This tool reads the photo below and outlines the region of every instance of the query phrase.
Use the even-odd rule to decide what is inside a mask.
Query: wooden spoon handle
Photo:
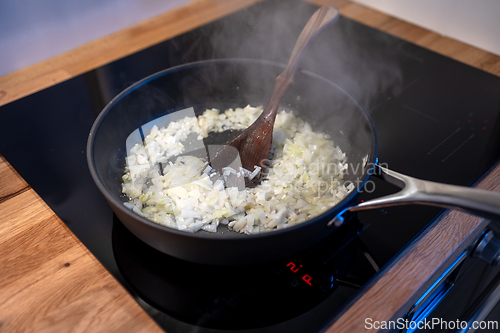
[[[277,77],[275,86],[271,97],[262,114],[261,119],[268,121],[272,127],[279,103],[284,94],[289,86],[293,81],[293,77],[296,69],[311,41],[321,30],[327,26],[336,22],[339,16],[337,9],[325,6],[318,9],[311,17],[302,31],[295,45],[288,63],[284,71]]]
[[[272,143],[272,134],[279,104],[288,87],[292,82],[294,73],[298,64],[301,60],[311,40],[325,27],[338,19],[338,12],[334,8],[326,7],[322,7],[314,13],[302,31],[296,43],[288,64],[284,71],[276,79],[276,83],[271,97],[264,110],[257,120],[220,151],[216,155],[210,162],[212,167],[220,171],[223,167],[229,165],[231,161],[234,161],[234,147],[239,153],[242,167],[248,170],[254,170],[254,166],[261,166],[261,176],[266,168],[265,162],[268,158]],[[244,179],[247,186],[256,184],[260,181],[260,177],[256,177],[252,180]]]
[[[286,68],[279,76],[287,80],[293,80],[293,75],[299,62],[300,62],[312,39],[323,29],[330,24],[332,24],[338,20],[339,14],[337,10],[331,7],[321,7],[311,17],[302,31],[295,45]]]

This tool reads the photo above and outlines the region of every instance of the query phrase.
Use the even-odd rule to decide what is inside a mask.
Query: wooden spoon
[[[262,167],[260,176],[252,179],[245,178],[245,182],[246,186],[254,186],[259,183],[261,177],[265,170],[267,159],[271,150],[273,128],[279,104],[288,87],[291,85],[296,68],[308,47],[311,40],[326,26],[337,21],[339,15],[336,9],[329,7],[321,7],[311,17],[301,33],[294,47],[288,64],[284,71],[276,78],[276,83],[272,95],[263,112],[255,122],[230,142],[220,151],[215,156],[210,162],[211,166],[221,173],[221,168],[227,166],[236,159],[239,152],[242,167],[253,172],[256,166]]]

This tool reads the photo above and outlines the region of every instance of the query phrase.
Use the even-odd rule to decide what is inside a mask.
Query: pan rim
[[[128,94],[145,84],[155,79],[184,69],[197,67],[206,64],[229,63],[249,63],[286,68],[284,64],[268,60],[244,58],[220,58],[187,63],[172,67],[152,74],[136,82],[123,90],[110,101],[103,109],[96,118],[89,133],[86,152],[89,169],[94,182],[107,201],[112,203],[123,213],[151,227],[184,237],[216,240],[221,241],[242,241],[259,238],[265,238],[289,232],[291,230],[299,230],[322,220],[332,219],[346,210],[349,204],[359,192],[373,172],[377,160],[378,146],[378,139],[376,129],[372,119],[361,103],[344,89],[333,82],[315,73],[299,68],[297,71],[338,89],[359,106],[370,125],[372,131],[371,150],[365,173],[358,187],[350,193],[337,204],[319,215],[290,227],[257,234],[245,235],[233,231],[223,234],[214,233],[186,232],[158,224],[139,215],[124,206],[108,189],[104,184],[96,169],[93,153],[95,142],[95,135],[105,118],[117,103]]]

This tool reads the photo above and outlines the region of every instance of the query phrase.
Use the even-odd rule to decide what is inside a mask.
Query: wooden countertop
[[[155,332],[161,330],[153,321],[17,173],[4,158],[0,156],[0,297],[0,331],[75,332]],[[190,30],[261,0],[196,0],[187,4],[55,57],[7,75],[0,77],[0,106],[5,104]],[[328,332],[355,332],[365,330],[363,319],[388,320],[404,313],[407,308],[432,281],[480,231],[484,224],[482,219],[453,211],[442,218],[429,232],[424,235],[378,280],[331,326]],[[500,76],[500,57],[439,35],[345,0],[310,0],[315,4],[335,6],[342,15],[493,74]],[[500,164],[477,186],[500,192]]]

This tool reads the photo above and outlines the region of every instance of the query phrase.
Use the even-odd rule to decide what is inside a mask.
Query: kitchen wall
[[[496,54],[500,56],[500,0],[494,0],[384,0],[352,0],[354,1],[422,27],[435,31],[441,34]]]
[[[156,15],[189,1],[190,0],[78,0],[0,0],[0,76],[70,50],[80,45],[117,31],[127,26]],[[353,0],[358,2],[464,42],[500,55],[500,0],[418,0]]]
[[[112,33],[125,27],[161,13],[189,1],[190,0],[42,0],[0,0],[0,76],[62,53],[88,42]]]

